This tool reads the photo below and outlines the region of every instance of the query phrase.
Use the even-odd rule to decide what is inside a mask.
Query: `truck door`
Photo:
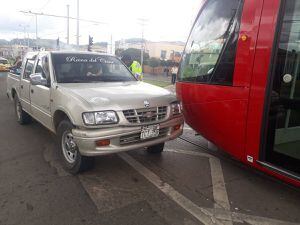
[[[25,64],[25,68],[20,83],[20,96],[19,96],[22,106],[23,110],[29,113],[31,112],[30,101],[30,81],[29,77],[33,72],[35,60],[33,59],[27,59],[26,63]]]
[[[31,85],[30,88],[31,110],[33,117],[35,118],[45,126],[50,129],[52,129],[52,124],[50,106],[50,79],[49,72],[48,55],[42,54],[40,54],[37,60],[37,62],[34,73],[42,75],[43,78],[47,79],[47,84],[43,85]]]

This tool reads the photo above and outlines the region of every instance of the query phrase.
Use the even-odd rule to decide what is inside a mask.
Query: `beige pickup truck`
[[[57,135],[60,154],[66,169],[73,174],[93,167],[93,156],[97,156],[135,149],[145,149],[150,153],[162,153],[166,141],[176,138],[182,134],[183,120],[181,105],[170,91],[137,80],[123,63],[116,57],[109,55],[87,52],[73,52],[53,51],[51,52],[36,52],[28,53],[23,60],[21,74],[9,74],[7,78],[7,95],[14,101],[17,120],[20,124],[30,123],[33,118]]]

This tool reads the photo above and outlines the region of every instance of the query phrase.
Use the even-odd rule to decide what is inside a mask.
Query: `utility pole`
[[[69,46],[69,18],[70,20],[69,15],[69,9],[70,5],[67,5],[67,43]]]
[[[144,25],[142,25],[142,34],[141,49],[141,66],[143,69],[143,59],[144,45]]]
[[[35,15],[36,23],[36,50],[38,50],[38,34],[37,21],[37,14]]]
[[[79,0],[77,0],[77,46],[79,49]]]
[[[29,41],[30,43],[29,38],[29,33],[27,31],[27,42],[28,50],[29,50],[30,45]]]
[[[144,54],[144,26],[146,25],[147,19],[142,18],[138,19],[138,20],[142,28],[141,41],[141,57],[140,62],[141,60],[140,64],[141,62],[141,66],[143,69],[143,63],[144,57],[143,52]]]
[[[111,41],[110,52],[111,54],[115,54],[113,52],[113,37],[111,33],[111,38],[110,43]]]

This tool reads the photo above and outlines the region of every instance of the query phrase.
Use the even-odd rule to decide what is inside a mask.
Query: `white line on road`
[[[216,202],[215,207],[215,208],[219,208],[221,207],[227,210],[230,210],[230,206],[228,198],[228,196],[225,184],[223,173],[221,164],[219,159],[214,157],[210,157],[209,159],[211,174],[212,182],[213,194],[215,202]]]
[[[212,155],[205,153],[198,152],[186,150],[165,149],[165,151],[169,152],[173,152],[183,154],[192,155],[209,158],[210,167],[212,183],[213,195],[215,203],[214,206],[216,208],[222,208],[226,210],[230,210],[230,206],[228,198],[228,196],[226,188],[222,169],[221,165],[220,160]],[[227,225],[231,225],[232,224],[231,220],[226,222]]]
[[[230,210],[221,208],[215,208],[213,209],[200,207],[175,190],[173,187],[163,181],[154,173],[126,153],[119,153],[118,155],[126,162],[155,186],[165,194],[171,199],[201,222],[205,224],[232,224],[233,222],[242,223],[246,222],[251,225],[297,225],[297,223],[293,223],[274,219],[263,217],[251,215],[241,214],[243,213],[231,212]],[[229,204],[226,199],[219,199],[223,202],[223,206],[229,208]],[[221,178],[217,178],[215,179],[218,183],[218,179],[222,183]],[[218,190],[217,193],[219,192],[224,192],[224,190]],[[176,150],[171,152],[180,152]],[[218,162],[212,162],[213,165]],[[166,150],[169,151],[170,149]],[[227,191],[226,194],[227,197]]]
[[[210,158],[215,156],[213,156],[207,153],[204,153],[195,151],[185,150],[175,149],[165,148],[164,151],[167,152],[171,152],[183,154],[197,156]]]
[[[220,160],[212,155],[205,153],[198,152],[194,151],[185,150],[171,149],[168,148],[164,150],[167,152],[173,152],[183,154],[205,157],[209,158],[210,168],[211,172],[212,184],[214,200],[216,202],[215,207],[218,208],[222,207],[223,208],[227,210],[230,210],[230,206],[226,189],[223,173],[221,165]]]
[[[178,192],[171,186],[168,184],[164,182],[155,174],[133,158],[126,153],[119,153],[119,156],[132,167],[160,190],[179,205],[180,206],[192,215],[201,222],[208,225],[213,224],[223,224],[222,222],[214,218],[214,216],[208,216],[208,212],[206,212],[206,210],[199,207],[194,203]]]
[[[243,223],[245,222],[252,225],[299,225],[299,223],[295,223],[274,219],[263,217],[251,215],[243,214],[244,213],[231,212],[226,210],[220,209],[214,209],[204,208],[212,215],[213,215],[218,219],[224,221],[232,219],[235,222],[239,223]]]
[[[210,157],[209,159],[211,175],[212,183],[213,195],[215,203],[214,206],[216,208],[223,208],[226,210],[230,211],[230,205],[224,179],[222,167],[219,159],[215,157]],[[230,220],[226,222],[226,225],[232,225],[233,223],[231,216],[229,216]]]

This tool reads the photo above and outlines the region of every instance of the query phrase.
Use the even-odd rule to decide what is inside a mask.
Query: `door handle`
[[[23,89],[23,85],[21,85],[20,88]]]
[[[31,89],[31,93],[34,93],[34,91],[35,90]]]

